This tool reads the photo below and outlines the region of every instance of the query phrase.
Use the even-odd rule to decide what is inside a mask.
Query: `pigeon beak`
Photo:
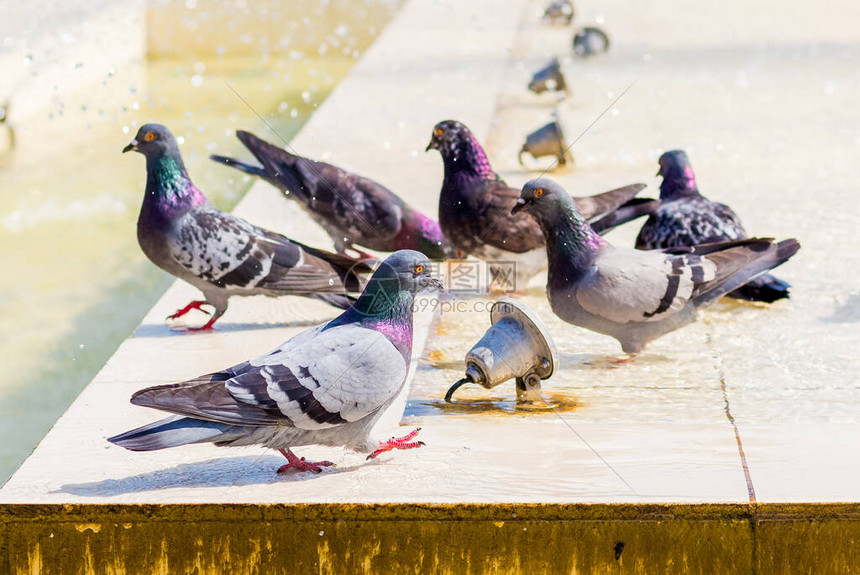
[[[431,287],[445,292],[445,288],[443,282],[439,279],[435,277],[431,276],[427,276],[427,287]]]
[[[432,149],[438,149],[438,145],[435,139],[431,139],[426,148],[425,147],[425,152],[426,152]]]
[[[526,206],[527,202],[523,197],[517,199],[516,203],[511,210],[511,214],[516,214],[519,212]]]
[[[127,146],[123,148],[122,152],[125,153],[132,150],[137,151],[138,151],[137,145],[138,143],[137,139],[133,139]]]

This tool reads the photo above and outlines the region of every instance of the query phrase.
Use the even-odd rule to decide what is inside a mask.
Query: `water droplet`
[[[298,112],[295,108],[290,111],[290,115],[292,118],[296,118],[298,116]]]
[[[193,75],[190,80],[193,87],[198,87],[202,86],[203,82],[204,81],[202,76],[200,75]]]
[[[334,281],[333,279],[329,279],[328,282],[330,286],[333,286],[334,285]]]
[[[127,126],[123,126],[122,131],[124,134],[128,134],[130,130],[129,127],[130,126],[125,125]]]
[[[322,536],[320,537],[324,536],[324,531],[320,531],[319,534],[319,536]]]
[[[138,110],[139,108],[140,107],[138,102],[136,101],[132,103],[132,109],[134,110]]]
[[[185,143],[185,138],[182,136],[180,136],[176,138],[178,144],[180,144],[180,145]]]
[[[197,62],[194,66],[194,70],[196,74],[202,74],[204,73],[206,68],[205,63],[201,62]]]
[[[311,94],[307,91],[303,91],[301,95],[302,99],[305,103],[309,103],[311,98]]]
[[[29,66],[32,62],[33,58],[32,55],[27,54],[23,59],[23,65],[25,66]]]
[[[283,113],[287,111],[288,109],[288,104],[285,102],[281,102],[278,107],[279,112]]]
[[[618,116],[620,113],[619,109],[617,108],[613,108],[611,112],[613,116]]]
[[[599,24],[600,24],[604,23],[605,19],[603,15],[601,14],[597,14],[595,17],[595,22]]]

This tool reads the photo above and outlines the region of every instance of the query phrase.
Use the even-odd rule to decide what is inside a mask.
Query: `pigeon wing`
[[[325,331],[322,326],[299,335],[267,355],[224,371],[176,384],[151,387],[137,392],[132,398],[132,403],[190,417],[234,425],[255,426],[286,425],[310,430],[327,428],[359,420],[375,412],[396,395],[406,376],[407,368],[402,356],[386,337],[379,332],[353,325],[344,325]],[[221,379],[232,370],[238,371],[237,376]]]
[[[647,186],[644,184],[638,183],[629,185],[591,196],[574,198],[577,207],[587,221],[593,222],[610,214],[632,199],[642,190]]]
[[[742,239],[746,237],[746,233],[737,215],[726,205],[713,202],[701,197],[691,199],[680,199],[665,203],[646,222],[635,241],[638,249],[654,249]]]
[[[709,260],[696,254],[671,255],[658,252],[647,252],[617,248],[608,248],[602,252],[588,274],[579,284],[575,293],[576,300],[583,309],[595,315],[617,323],[653,321],[665,318],[683,309],[694,294],[696,285],[713,279],[717,266]]]
[[[520,191],[509,187],[502,179],[488,181],[483,192],[475,195],[473,213],[475,214],[473,228],[476,236],[485,243],[500,249],[517,253],[532,251],[545,245],[545,239],[539,226],[531,215],[524,213],[513,215],[511,211],[520,195]]]
[[[382,333],[354,325],[347,324],[320,332],[316,337],[252,362],[256,367],[228,381],[225,386],[237,400],[266,408],[274,402],[280,411],[294,426],[305,429],[321,429],[359,420],[375,412],[395,396],[406,377],[407,367],[402,355]]]

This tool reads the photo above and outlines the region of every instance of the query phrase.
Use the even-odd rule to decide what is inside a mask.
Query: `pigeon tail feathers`
[[[132,451],[153,451],[187,444],[211,441],[215,437],[222,434],[231,426],[215,422],[174,415],[135,429],[120,434],[106,439],[111,443],[118,445]]]
[[[237,169],[248,174],[263,178],[265,179],[267,175],[265,169],[261,166],[226,156],[216,155],[213,154],[209,156],[211,160]]]
[[[749,252],[763,252],[726,278],[723,282],[715,282],[715,286],[711,289],[694,298],[694,302],[697,307],[704,305],[746,284],[755,278],[782,264],[795,254],[800,248],[799,242],[793,238],[776,243],[772,243],[763,250],[760,243],[752,243],[724,252],[715,253],[711,258],[736,250],[743,250]]]

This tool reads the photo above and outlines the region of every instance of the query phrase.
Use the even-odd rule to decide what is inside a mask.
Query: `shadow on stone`
[[[66,484],[52,493],[66,493],[83,497],[111,497],[120,495],[176,488],[191,488],[224,487],[278,483],[310,480],[330,474],[347,472],[353,469],[349,467],[324,468],[320,474],[308,472],[294,472],[281,475],[276,473],[278,468],[285,463],[284,458],[274,455],[219,458],[185,464],[118,479],[108,479],[96,482],[72,484]]]
[[[213,330],[208,332],[190,333],[182,330],[178,325],[174,327],[167,323],[161,324],[142,324],[132,335],[137,338],[160,338],[178,336],[185,336],[192,337],[196,335],[204,335],[208,333],[219,333],[282,328],[301,328],[312,327],[324,322],[326,319],[310,319],[300,321],[277,323],[273,322],[261,323],[236,323],[224,322],[216,324]]]
[[[821,321],[829,323],[851,323],[860,321],[860,293],[851,295],[834,310],[831,316],[821,318]]]

